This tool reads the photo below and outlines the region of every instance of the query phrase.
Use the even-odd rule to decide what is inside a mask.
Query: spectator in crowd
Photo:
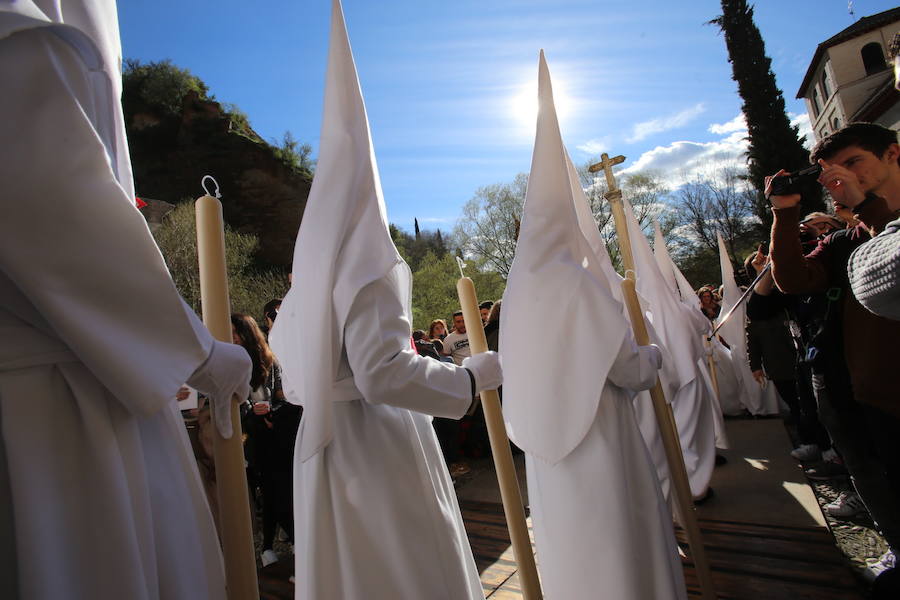
[[[485,334],[489,351],[498,351],[499,330],[500,320],[500,315],[502,300],[499,300],[494,303],[487,318],[485,326]]]
[[[771,177],[766,180],[774,215],[771,249],[774,279],[779,288],[788,293],[801,294],[825,292],[830,301],[827,319],[819,342],[820,360],[828,364],[814,380],[821,418],[844,458],[857,490],[892,550],[870,567],[875,574],[893,567],[895,552],[900,546],[900,410],[894,381],[896,341],[900,338],[900,322],[877,316],[863,308],[850,292],[847,268],[851,253],[896,219],[900,204],[900,149],[895,132],[873,123],[853,123],[818,141],[810,157],[823,168],[818,180],[828,191],[836,207],[851,209],[860,223],[853,228],[837,231],[820,242],[814,251],[804,257],[799,239],[799,194],[771,195]],[[787,174],[783,169],[774,176]]]
[[[878,315],[900,321],[900,218],[886,225],[884,230],[875,238],[854,251],[848,266],[850,285],[855,296],[864,307]],[[892,39],[889,50],[890,59],[893,64],[895,79],[894,84],[896,89],[900,90],[900,33],[896,33]]]
[[[468,335],[466,331],[466,325],[461,311],[458,311],[453,314],[453,331],[444,338],[444,354],[452,357],[455,364],[461,365],[463,360],[471,355],[469,344]]]
[[[412,338],[415,348],[418,354],[422,356],[426,356],[438,360],[442,360],[435,348],[434,343],[428,340],[426,334],[423,330],[417,330],[413,332]]]
[[[293,450],[301,414],[301,407],[286,402],[281,383],[280,369],[265,338],[253,317],[235,312],[231,317],[233,342],[246,350],[252,361],[251,391],[246,404],[242,406],[242,421],[247,437],[245,452],[248,462],[248,478],[253,496],[257,486],[262,496],[263,538],[261,562],[266,566],[279,560],[273,548],[276,531],[280,525],[292,544],[294,540],[292,490]]]
[[[486,325],[490,314],[491,309],[494,303],[491,301],[483,301],[479,306],[482,321],[482,325]]]
[[[263,309],[264,320],[264,325],[259,328],[267,335],[273,325],[281,306],[282,302],[282,298],[275,298],[266,303]]]
[[[697,292],[700,302],[700,307],[705,316],[711,321],[715,320],[718,316],[720,311],[720,305],[714,296],[712,288],[708,287],[702,287]]]
[[[436,417],[432,421],[452,478],[455,478],[470,471],[470,467],[463,459],[463,420],[447,419]],[[451,358],[456,365],[461,365],[463,360],[471,355],[465,323],[462,312],[458,311],[453,314],[453,331],[442,340],[443,346],[443,355]]]
[[[786,295],[776,288],[770,271],[759,280],[748,300],[747,309],[748,323],[747,327],[748,351],[751,371],[759,384],[766,378],[772,380],[780,396],[790,408],[792,421],[796,428],[800,445],[790,453],[795,459],[805,462],[811,462],[821,457],[822,450],[828,449],[831,444],[827,433],[819,421],[809,367],[801,358],[801,352],[805,347],[798,323],[796,307],[799,297]],[[764,253],[762,243],[757,251],[749,256],[745,262],[748,277],[755,279],[768,263],[768,256]]]
[[[434,319],[429,326],[428,339],[429,341],[440,340],[444,340],[447,335],[447,327],[446,322],[442,319]]]

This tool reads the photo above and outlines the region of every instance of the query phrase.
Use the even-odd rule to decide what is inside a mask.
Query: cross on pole
[[[621,155],[614,157],[610,159],[607,153],[602,153],[600,162],[592,165],[588,168],[591,173],[603,170],[606,177],[609,190],[611,192],[618,190],[612,170],[612,167],[625,161],[625,156]]]
[[[634,263],[629,234],[625,218],[621,191],[618,187],[611,167],[625,162],[625,156],[621,155],[610,158],[607,153],[602,153],[600,162],[590,166],[588,171],[593,172],[603,171],[606,178],[608,190],[603,196],[610,202],[619,242],[619,249],[625,273],[634,272]]]

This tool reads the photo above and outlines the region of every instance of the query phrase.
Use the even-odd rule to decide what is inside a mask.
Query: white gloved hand
[[[496,389],[502,385],[503,378],[502,373],[502,366],[499,354],[493,351],[488,351],[464,359],[462,363],[462,367],[467,368],[474,377],[476,393],[483,390]]]
[[[227,439],[232,436],[231,407],[232,397],[236,394],[240,402],[246,400],[250,391],[249,383],[252,370],[252,364],[249,356],[242,346],[215,340],[209,358],[188,378],[188,384],[209,397],[213,419],[220,434]]]
[[[662,365],[662,354],[660,349],[656,344],[652,344],[645,346],[639,346],[639,352],[642,354],[642,358],[648,360],[646,361],[658,371]]]

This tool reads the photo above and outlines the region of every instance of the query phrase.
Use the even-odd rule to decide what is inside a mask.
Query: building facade
[[[888,57],[888,49],[892,38],[900,29],[900,7],[864,18],[818,45],[797,95],[805,100],[816,141],[851,122],[861,121],[874,122],[896,130],[900,124],[900,94],[894,88],[893,73]]]

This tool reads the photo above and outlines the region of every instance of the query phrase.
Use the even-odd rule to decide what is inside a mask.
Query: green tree
[[[449,251],[444,241],[441,230],[418,230],[417,234],[412,235],[390,223],[389,230],[395,245],[401,255],[408,264],[413,272],[418,270],[428,253],[432,253],[438,258],[443,258]]]
[[[722,14],[711,21],[723,32],[733,72],[733,80],[737,82],[739,94],[743,100],[742,109],[748,125],[749,148],[747,154],[749,179],[755,189],[754,212],[767,232],[772,221],[764,191],[764,177],[773,174],[783,168],[793,172],[808,165],[808,152],[804,147],[797,127],[790,124],[781,90],[777,87],[774,74],[771,69],[771,59],[766,56],[764,42],[753,18],[753,8],[744,0],[721,0]],[[804,192],[801,204],[804,213],[822,209],[823,205],[820,187],[813,182]]]
[[[276,270],[260,269],[254,265],[254,256],[258,247],[258,241],[255,236],[237,233],[225,225],[226,260],[232,311],[246,313],[260,320],[263,305],[272,298],[283,297],[288,288],[287,275]],[[200,314],[201,308],[199,274],[194,206],[192,202],[182,202],[164,218],[164,222],[155,230],[153,234],[178,290],[189,305]]]
[[[520,173],[511,183],[490,185],[479,188],[471,199],[463,206],[462,215],[457,222],[454,233],[458,246],[466,257],[472,257],[485,264],[505,278],[512,264],[527,184],[527,174]]]
[[[412,306],[414,328],[427,330],[431,321],[438,318],[447,319],[460,308],[455,284],[461,275],[455,256],[449,253],[439,256],[429,250],[425,255],[418,270],[413,272],[413,283]],[[465,274],[472,279],[480,301],[489,300],[495,301],[502,297],[506,282],[497,272],[485,269],[483,263],[473,261],[466,264]]]

